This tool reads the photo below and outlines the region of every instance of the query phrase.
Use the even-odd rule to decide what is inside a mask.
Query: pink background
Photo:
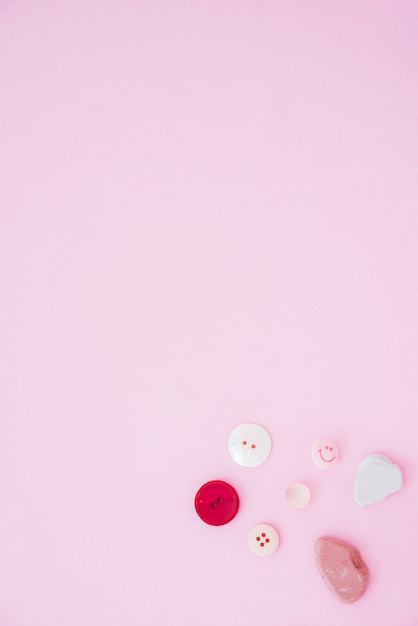
[[[0,626],[286,626],[417,625],[418,273],[418,5],[412,1],[303,1],[177,2],[2,0],[0,4],[0,409]],[[325,533],[354,542],[371,570],[370,587],[360,602],[347,607],[332,597],[317,573],[313,557],[314,540]],[[355,471],[363,457],[376,451],[390,455],[404,469],[405,489],[379,505],[360,509],[352,496]],[[231,524],[216,529],[202,523],[193,509],[193,496],[202,483],[215,477],[233,482],[241,497],[240,513]],[[272,455],[264,465],[251,470],[239,467],[229,457],[225,442],[231,429],[245,420],[263,424],[273,436]],[[246,547],[247,532],[258,522],[274,523],[283,538],[278,553],[260,560]],[[337,438],[341,449],[340,464],[328,473],[315,468],[310,457],[311,442],[320,435]],[[293,481],[306,481],[314,496],[308,508],[297,511],[286,506],[283,493]]]

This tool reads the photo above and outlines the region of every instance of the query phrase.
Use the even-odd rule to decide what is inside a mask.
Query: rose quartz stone
[[[317,566],[326,584],[337,597],[344,603],[352,603],[358,600],[363,594],[366,588],[368,579],[368,569],[362,559],[358,550],[348,543],[331,537],[322,537],[317,540],[315,544],[315,556]]]

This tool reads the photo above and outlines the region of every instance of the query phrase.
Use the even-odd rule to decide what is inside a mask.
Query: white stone
[[[403,477],[401,469],[388,457],[382,454],[374,454],[365,458],[359,466],[355,480],[355,486],[354,497],[357,503],[361,506],[365,506],[379,502],[401,489],[403,485]]]

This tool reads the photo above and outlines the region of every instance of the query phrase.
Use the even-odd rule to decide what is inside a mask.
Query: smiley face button
[[[256,555],[264,557],[269,556],[275,552],[279,546],[280,540],[279,535],[275,528],[268,524],[259,524],[252,528],[248,536],[248,544],[250,548]]]
[[[246,467],[253,467],[263,464],[270,454],[271,448],[271,439],[269,434],[262,426],[251,423],[246,423],[235,428],[231,433],[228,440],[228,449],[231,456],[234,461],[241,466]]]
[[[330,439],[321,438],[316,440],[312,447],[312,458],[315,464],[322,469],[329,469],[337,463],[339,459],[339,448],[335,441]]]
[[[239,506],[239,500],[237,492],[232,485],[220,480],[215,480],[204,484],[197,492],[195,498],[195,509],[200,518],[209,525],[218,526],[226,524],[231,521],[236,516]]]

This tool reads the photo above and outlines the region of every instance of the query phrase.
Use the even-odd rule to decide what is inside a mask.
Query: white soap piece
[[[374,454],[365,458],[359,466],[355,480],[355,486],[354,497],[356,502],[361,506],[365,506],[379,502],[401,489],[403,485],[403,477],[401,469],[388,457],[382,454]]]

